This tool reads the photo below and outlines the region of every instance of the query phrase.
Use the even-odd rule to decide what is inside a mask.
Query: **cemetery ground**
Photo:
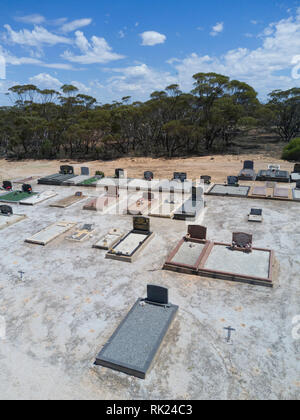
[[[50,187],[60,195],[32,207],[13,204],[14,213],[27,215],[27,219],[0,231],[0,317],[6,321],[6,336],[0,339],[0,397],[6,399],[300,399],[299,342],[293,334],[293,319],[300,314],[300,261],[299,257],[300,235],[299,203],[207,196],[207,210],[198,223],[208,227],[207,239],[230,243],[232,232],[239,231],[253,233],[253,246],[275,250],[274,289],[182,274],[162,270],[166,257],[187,231],[187,222],[151,217],[151,229],[156,235],[133,264],[105,259],[105,251],[93,248],[94,244],[112,228],[118,228],[126,232],[132,229],[132,217],[127,215],[120,216],[81,210],[86,200],[65,209],[48,207],[56,200],[74,194],[80,187]],[[145,380],[138,379],[94,364],[96,356],[139,297],[145,297],[147,284],[157,284],[168,288],[170,302],[180,307],[178,313]],[[94,224],[96,229],[91,238],[81,244],[64,240],[69,233],[44,246],[29,244],[23,241],[58,220]],[[1,175],[8,179],[29,175],[44,175],[57,172],[58,162],[27,162],[1,164]],[[211,165],[220,162],[220,172],[215,181],[224,181],[231,166],[234,175],[241,169],[241,156],[230,161],[205,161],[206,169],[201,169],[202,159],[190,159],[191,171],[185,165],[187,160],[175,168],[190,171],[192,176],[211,173]],[[123,161],[106,163],[112,167],[129,167],[129,176],[142,176],[143,169],[153,169],[155,175],[170,178],[174,167],[164,168],[161,161],[161,172],[148,161],[131,168]],[[248,213],[252,207],[264,208],[264,220],[262,224],[248,224]],[[34,191],[48,191],[49,186],[37,185],[35,180],[32,184]],[[228,326],[234,328],[230,343],[226,342]],[[96,196],[98,191],[81,189],[90,197]],[[257,168],[266,166],[265,160],[254,163]],[[87,166],[101,170],[99,163]],[[292,165],[281,163],[283,168],[291,169]]]

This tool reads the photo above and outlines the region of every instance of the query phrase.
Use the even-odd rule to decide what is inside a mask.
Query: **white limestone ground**
[[[299,203],[273,202],[235,198],[207,197],[208,208],[202,223],[208,227],[208,239],[230,243],[232,231],[244,231],[254,234],[254,246],[274,249],[280,265],[279,278],[273,289],[185,275],[161,270],[167,256],[182,236],[186,235],[186,222],[151,218],[151,230],[155,232],[155,237],[144,250],[134,264],[105,259],[105,251],[92,248],[96,238],[103,236],[112,228],[119,228],[126,232],[132,229],[132,217],[82,211],[82,202],[67,209],[50,208],[51,199],[34,207],[23,208],[29,219],[0,231],[0,261],[1,265],[0,292],[0,316],[6,320],[6,339],[0,338],[0,394],[2,399],[88,399],[110,399],[114,398],[137,399],[149,398],[162,399],[175,398],[300,399],[300,376],[299,367],[300,341],[293,337],[293,318],[300,313],[299,251],[300,247],[300,234]],[[145,381],[93,365],[96,356],[138,297],[145,297],[147,283],[158,284],[169,288],[170,302],[179,305],[179,312]],[[80,224],[89,223],[97,225],[94,237],[81,244],[65,241],[62,237],[43,247],[24,243],[24,239],[57,220],[66,220]],[[247,216],[251,207],[263,207],[264,219],[263,224],[248,224]],[[76,192],[76,187],[54,187],[60,196],[68,196]],[[232,335],[232,345],[227,345],[225,328],[230,325],[237,330]],[[19,205],[13,205],[15,213],[20,213]],[[87,189],[89,196],[98,194]],[[20,270],[26,272],[20,281]]]

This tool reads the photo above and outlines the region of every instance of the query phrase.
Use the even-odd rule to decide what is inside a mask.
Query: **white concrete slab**
[[[56,222],[29,238],[25,240],[25,242],[37,244],[41,245],[45,245],[71,229],[75,226],[75,223],[65,222]]]
[[[115,247],[113,248],[116,253],[121,253],[127,255],[131,255],[134,251],[140,244],[140,243],[144,241],[147,236],[147,235],[142,234],[130,233],[122,242]]]
[[[205,246],[205,244],[196,243],[190,242],[184,242],[179,249],[171,261],[171,262],[179,264],[183,264],[187,265],[194,266],[199,258]]]
[[[27,217],[24,215],[20,215],[14,214],[10,216],[8,216],[0,215],[0,230],[4,229],[9,226],[13,225],[25,219]]]
[[[30,197],[25,200],[20,201],[20,204],[23,205],[35,205],[56,196],[57,194],[58,193],[52,190],[48,190],[37,194]]]

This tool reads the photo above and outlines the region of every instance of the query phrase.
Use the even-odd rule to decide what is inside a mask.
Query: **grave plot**
[[[83,226],[75,230],[71,235],[66,237],[66,241],[67,240],[75,242],[82,242],[86,240],[93,234],[94,230],[95,230],[93,225],[89,224],[84,224]]]
[[[4,229],[9,226],[13,225],[25,219],[26,219],[26,215],[21,215],[15,214],[13,213],[13,209],[9,206],[5,205],[1,205],[3,206],[0,206],[0,230]]]
[[[38,193],[35,195],[33,195],[25,200],[21,200],[20,203],[22,205],[28,205],[32,206],[45,201],[56,196],[58,194],[54,191],[50,191],[49,189],[49,191],[45,191],[40,193]]]
[[[149,218],[141,217],[133,217],[133,230],[131,231],[113,246],[113,248],[106,253],[106,258],[110,259],[114,259],[131,263],[135,261],[138,256],[147,245],[154,237],[154,233],[150,232],[150,222]]]
[[[251,209],[250,214],[248,216],[248,221],[251,222],[256,222],[261,223],[263,220],[263,210],[261,209]]]
[[[60,186],[65,182],[75,177],[75,175],[69,174],[54,174],[45,177],[38,180],[38,184],[45,185]]]
[[[76,223],[61,221],[63,222],[57,222],[47,227],[41,231],[29,238],[25,240],[25,242],[33,244],[43,245],[44,246],[70,230],[76,226]]]
[[[186,201],[175,211],[173,216],[175,220],[193,220],[197,219],[201,212],[204,211],[205,203],[203,197],[203,189],[200,187],[192,187],[192,196]]]
[[[153,193],[144,192],[142,197],[140,197],[134,202],[128,205],[127,212],[127,214],[132,215],[139,215],[148,214],[151,209],[152,208],[153,208],[158,204],[158,200],[155,198]]]
[[[290,190],[287,188],[281,188],[276,186],[274,189],[273,197],[275,198],[284,199],[290,199],[291,194],[291,190]]]
[[[159,197],[159,202],[158,206],[151,209],[149,213],[149,215],[153,217],[169,218],[173,219],[174,213],[183,203],[182,196],[181,194],[171,194],[163,193],[163,195]]]
[[[95,248],[103,250],[109,250],[118,242],[123,238],[124,234],[123,232],[116,228],[112,229],[105,235],[95,244],[94,243],[93,248]]]
[[[210,195],[219,196],[241,197],[247,197],[249,193],[250,189],[250,186],[234,186],[218,184],[215,184],[206,194]]]
[[[118,187],[113,186],[111,187],[106,187],[106,193],[101,196],[92,200],[83,207],[84,210],[97,211],[102,211],[102,212],[110,207],[115,204],[116,204],[119,198],[119,191]]]
[[[247,181],[251,181],[256,179],[256,174],[254,170],[254,162],[252,161],[244,161],[244,165],[243,168],[239,174],[238,177],[239,180]]]
[[[18,179],[13,181],[14,184],[22,184],[20,185],[26,184],[35,180],[39,177],[36,176],[30,176],[32,177],[28,177],[24,179]]]
[[[107,177],[100,179],[97,183],[97,187],[106,187],[113,186],[117,187],[121,189],[128,189],[128,186],[132,179],[126,178],[112,178]]]
[[[170,304],[168,300],[168,289],[155,286],[147,285],[147,299],[138,299],[130,311],[100,352],[96,358],[95,365],[99,365],[143,379],[145,379],[147,373],[150,369],[153,362],[173,321],[178,310],[178,306]]]
[[[129,182],[128,184],[128,190],[133,191],[157,191],[158,186],[160,181],[158,180],[135,179],[134,179]]]
[[[267,188],[264,186],[256,186],[254,187],[253,187],[251,195],[254,196],[262,197],[266,198],[267,196]]]
[[[63,182],[62,185],[69,186],[75,186],[79,185],[85,181],[89,180],[90,178],[90,176],[80,175],[69,179]]]
[[[189,225],[188,228],[188,232],[186,236],[182,238],[166,259],[163,269],[173,271],[180,272],[188,274],[197,274],[197,270],[204,255],[207,249],[210,245],[210,241],[206,239],[207,230],[205,227],[196,225]]]
[[[102,178],[99,176],[96,176],[92,177],[87,178],[89,179],[84,180],[78,184],[78,186],[91,187],[97,187],[97,185],[98,181]]]
[[[291,174],[291,182],[295,182],[300,181],[300,164],[295,164],[294,167],[294,169],[292,173]]]
[[[284,171],[273,169],[274,170],[270,169],[266,170],[260,170],[258,173],[256,180],[259,181],[271,181],[289,183],[290,181],[290,175],[288,171]]]
[[[62,199],[50,205],[50,207],[65,208],[69,207],[74,204],[79,202],[87,198],[88,197],[84,196],[82,192],[78,192],[73,195]]]
[[[32,193],[21,191],[13,191],[11,192],[0,196],[0,202],[11,203],[18,203],[26,200],[33,197],[34,196],[38,194],[36,193],[30,192]]]
[[[221,243],[213,243],[213,245],[202,260],[198,269],[198,273],[200,276],[216,278],[232,281],[243,282],[255,285],[260,285],[269,287],[273,287],[272,278],[273,256],[273,251],[266,249],[252,248],[251,252],[246,252],[239,249],[233,249],[230,245]]]

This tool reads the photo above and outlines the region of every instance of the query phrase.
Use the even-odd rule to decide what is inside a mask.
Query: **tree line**
[[[125,156],[173,157],[193,155],[203,155],[215,152],[225,152],[237,136],[246,135],[248,131],[254,128],[263,129],[272,132],[285,142],[289,142],[300,132],[300,88],[294,88],[286,91],[278,90],[271,92],[267,103],[261,103],[255,90],[249,85],[220,74],[210,73],[198,73],[193,76],[194,82],[193,90],[188,93],[182,92],[177,84],[170,85],[163,91],[156,91],[151,94],[149,100],[142,102],[132,102],[131,97],[127,96],[120,101],[109,104],[99,104],[92,96],[81,94],[75,86],[65,85],[61,87],[60,92],[48,89],[42,90],[33,85],[20,85],[10,88],[7,94],[11,101],[11,106],[0,107],[0,155],[20,159],[27,158],[52,159],[56,158],[101,159],[110,159]]]

